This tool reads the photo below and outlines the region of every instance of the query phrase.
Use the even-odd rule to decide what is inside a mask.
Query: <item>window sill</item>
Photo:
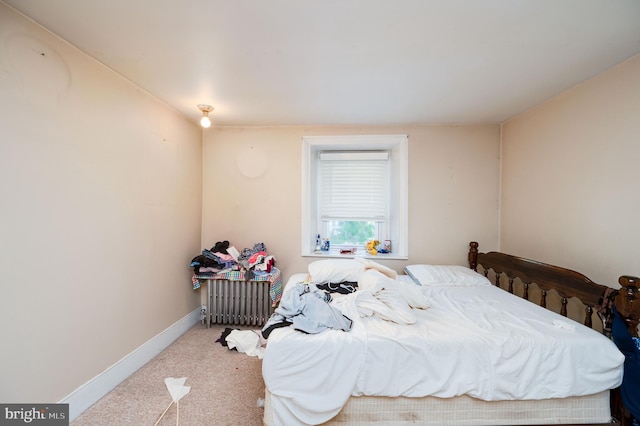
[[[361,257],[373,260],[408,260],[408,256],[404,256],[392,253],[380,253],[376,255],[371,255],[367,253],[360,252],[354,253],[341,254],[337,251],[330,250],[332,251],[320,251],[308,253],[303,253],[301,257],[322,258],[339,258],[352,259],[357,257]]]

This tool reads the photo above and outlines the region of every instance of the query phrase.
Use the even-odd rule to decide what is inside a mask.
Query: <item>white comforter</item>
[[[624,358],[612,342],[596,331],[521,299],[491,285],[460,286],[443,285],[418,288],[427,296],[430,306],[427,310],[413,309],[416,319],[415,324],[399,324],[374,317],[359,318],[356,294],[336,298],[335,304],[354,322],[350,332],[330,330],[314,335],[305,334],[288,327],[274,330],[270,335],[263,363],[263,377],[271,395],[276,425],[320,424],[335,416],[349,397],[362,395],[419,397],[426,396],[449,397],[466,394],[484,400],[542,399],[586,395],[617,387],[621,383]],[[304,279],[304,273],[290,279]]]

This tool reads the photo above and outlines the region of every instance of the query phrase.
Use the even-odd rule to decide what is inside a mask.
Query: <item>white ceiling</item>
[[[212,115],[214,125],[315,125],[348,124],[363,125],[500,122],[526,110],[640,52],[640,0],[150,0],[4,0],[8,4],[194,120],[200,117],[196,104],[207,103],[216,108]]]

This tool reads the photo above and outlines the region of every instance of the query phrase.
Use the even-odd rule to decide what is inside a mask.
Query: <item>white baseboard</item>
[[[69,421],[73,420],[136,371],[152,359],[193,326],[200,321],[200,305],[199,307],[151,339],[86,383],[75,390],[59,402],[69,404]]]

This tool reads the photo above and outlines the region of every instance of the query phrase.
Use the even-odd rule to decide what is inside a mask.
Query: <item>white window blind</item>
[[[319,153],[320,162],[319,173],[320,190],[319,195],[319,211],[321,220],[372,220],[380,222],[386,221],[388,214],[387,210],[389,195],[389,177],[388,152],[380,151],[340,152],[323,151]]]

